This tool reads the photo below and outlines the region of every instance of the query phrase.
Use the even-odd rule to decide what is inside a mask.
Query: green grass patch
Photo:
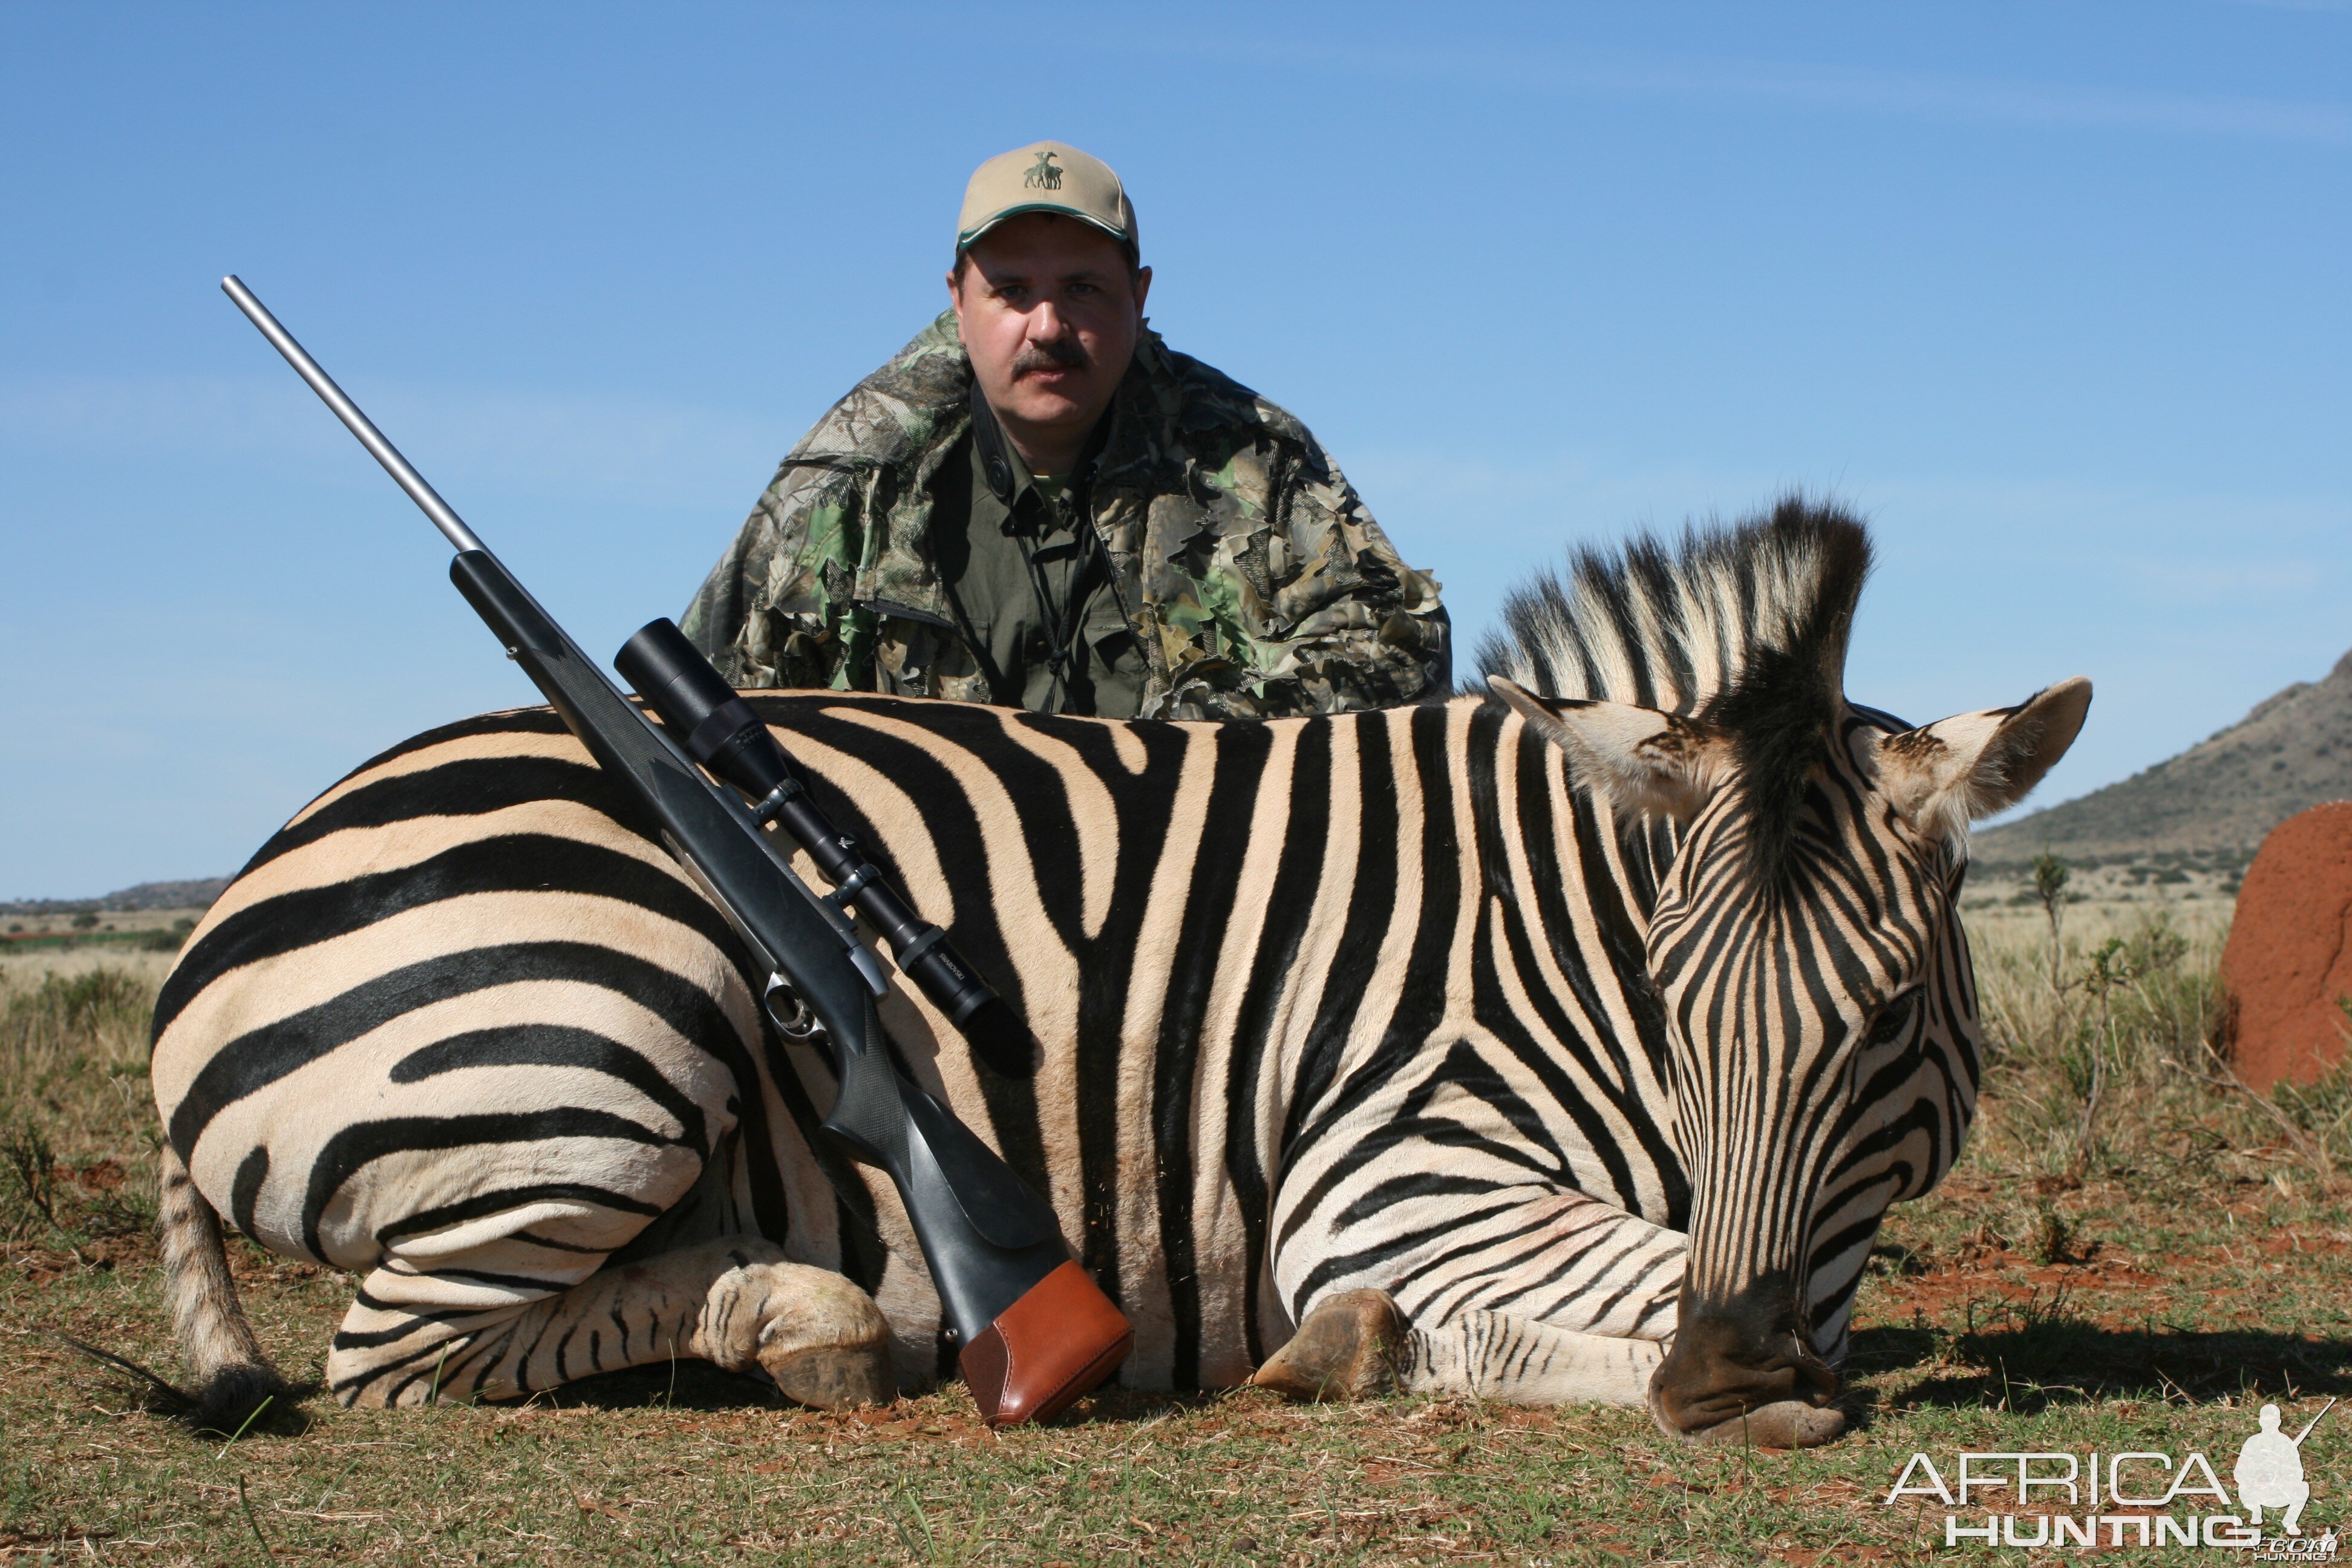
[[[78,951],[86,948],[126,948],[138,951],[176,952],[184,942],[185,933],[162,930],[135,931],[106,931],[34,933],[0,937],[7,952],[26,953]]]

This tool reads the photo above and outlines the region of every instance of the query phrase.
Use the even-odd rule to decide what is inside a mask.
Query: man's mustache
[[[1013,363],[1010,372],[1015,379],[1031,373],[1058,369],[1084,370],[1091,367],[1091,358],[1080,343],[1072,339],[1027,343]]]

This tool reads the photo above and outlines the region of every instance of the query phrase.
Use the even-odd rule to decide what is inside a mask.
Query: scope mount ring
[[[824,895],[825,899],[845,913],[858,890],[880,879],[881,873],[871,862],[861,862],[831,893]]]
[[[788,775],[751,809],[754,822],[765,826],[772,822],[786,804],[806,793],[805,786],[795,777]]]

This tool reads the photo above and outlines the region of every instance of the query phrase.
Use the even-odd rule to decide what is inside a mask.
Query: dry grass
[[[2293,1426],[2352,1384],[2352,1226],[2334,1172],[2351,1158],[2339,1086],[2263,1102],[2220,1083],[2201,1044],[2225,909],[2218,900],[2148,924],[2146,910],[2070,905],[2054,966],[2038,910],[1973,914],[1993,1057],[1978,1137],[1942,1192],[1891,1215],[1863,1295],[1853,1367],[1861,1429],[1832,1447],[1791,1457],[1671,1444],[1629,1410],[1513,1410],[1409,1398],[1353,1406],[1293,1407],[1253,1393],[1181,1399],[1115,1394],[1049,1429],[990,1435],[959,1387],[854,1417],[789,1410],[756,1386],[690,1363],[595,1381],[526,1408],[358,1414],[314,1400],[236,1439],[193,1435],[58,1340],[69,1333],[175,1372],[144,1225],[154,1149],[142,1022],[163,958],[0,965],[0,1121],[10,1134],[0,1194],[0,1558],[176,1563],[1853,1563],[1944,1558],[1936,1519],[1879,1503],[1912,1450],[2202,1448],[2226,1468],[2259,1397],[2287,1404]],[[291,1373],[315,1373],[351,1282],[236,1244],[234,1261],[260,1333]],[[2352,1492],[2352,1437],[2328,1421],[2305,1448],[2316,1496],[2306,1527],[2339,1521]]]

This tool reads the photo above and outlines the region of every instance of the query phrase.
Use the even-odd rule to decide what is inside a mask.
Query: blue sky
[[[0,778],[0,897],[68,896],[233,868],[305,799],[373,752],[439,721],[532,697],[446,582],[442,542],[216,292],[219,274],[240,272],[593,652],[683,605],[798,433],[937,310],[961,180],[982,157],[1047,134],[1076,142],[1120,169],[1139,205],[1157,328],[1309,421],[1412,561],[1441,577],[1467,648],[1514,579],[1574,543],[1753,508],[1791,486],[1837,495],[1872,518],[1881,557],[1848,672],[1852,695],[1917,720],[2005,702],[2074,672],[2098,682],[2091,724],[2041,799],[2096,788],[2194,742],[2352,643],[2352,6],[2223,2],[1454,6],[74,6],[0,4],[0,649],[15,718]]]

